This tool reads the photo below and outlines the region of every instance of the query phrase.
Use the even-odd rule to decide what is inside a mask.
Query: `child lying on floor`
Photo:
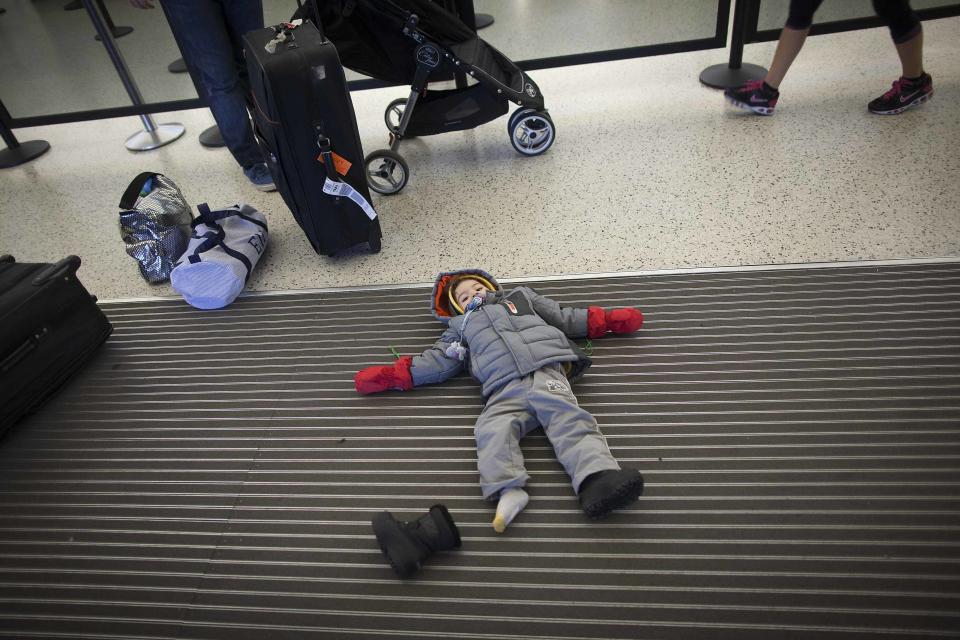
[[[488,273],[476,269],[441,273],[434,284],[431,307],[436,318],[449,325],[436,343],[420,355],[399,358],[393,365],[364,368],[355,377],[356,391],[365,394],[443,382],[466,368],[481,384],[486,403],[475,425],[479,472],[484,499],[498,501],[493,527],[501,533],[526,505],[529,497],[523,489],[529,479],[519,444],[524,435],[541,425],[580,500],[581,507],[590,518],[598,519],[637,500],[643,489],[643,478],[637,469],[621,469],[611,453],[592,415],[580,407],[569,386],[592,362],[569,338],[597,338],[609,333],[628,333],[638,330],[643,316],[637,309],[567,308],[523,286],[505,292]]]

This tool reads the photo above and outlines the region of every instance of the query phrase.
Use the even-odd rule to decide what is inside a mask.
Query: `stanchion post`
[[[111,34],[115,38],[120,38],[133,32],[133,27],[127,26],[122,26],[118,27],[114,24],[110,15],[103,1],[104,0],[97,0],[98,6]],[[101,36],[98,34],[95,38],[97,41],[101,40]]]
[[[727,64],[719,64],[710,66],[699,75],[700,82],[710,87],[720,89],[727,89],[740,86],[751,80],[763,79],[768,71],[763,67],[752,64],[743,64],[742,57],[747,25],[748,15],[755,19],[757,15],[757,0],[736,0],[734,9],[729,60]]]
[[[747,6],[749,0],[737,0],[734,11],[732,28],[730,53],[728,65],[729,69],[740,69],[742,66],[742,55],[745,42],[745,37]]]
[[[84,6],[133,104],[137,106],[143,106],[144,102],[141,94],[111,34],[105,21],[94,4],[94,0],[82,0]],[[185,128],[179,123],[164,124],[157,126],[149,114],[140,115],[145,130],[134,134],[128,138],[125,144],[126,148],[132,151],[142,151],[154,149],[172,142],[184,134]]]
[[[13,133],[10,124],[12,119],[4,104],[0,100],[0,136],[8,147],[0,151],[0,168],[9,168],[21,165],[43,154],[50,149],[49,143],[43,140],[36,140],[20,143]]]

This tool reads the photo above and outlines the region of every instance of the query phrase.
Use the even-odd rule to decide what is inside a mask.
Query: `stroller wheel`
[[[397,153],[388,149],[382,149],[371,152],[365,159],[364,163],[367,175],[369,187],[376,192],[383,195],[392,195],[403,189],[407,182],[409,175],[409,168],[404,159]]]
[[[520,107],[513,112],[510,117],[508,121],[507,129],[508,135],[512,135],[514,127],[518,117],[522,115],[531,114],[536,112],[536,110],[532,108],[526,107]]]
[[[392,133],[399,133],[399,128],[408,99],[406,98],[400,98],[390,102],[385,111],[384,117],[387,128]]]
[[[555,126],[547,113],[529,109],[519,109],[511,117],[509,123],[509,131],[512,145],[521,155],[533,156],[542,154],[553,144],[555,136]]]

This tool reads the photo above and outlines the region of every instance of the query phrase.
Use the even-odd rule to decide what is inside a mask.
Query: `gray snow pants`
[[[586,477],[597,471],[619,469],[593,416],[580,407],[559,364],[553,364],[521,378],[512,380],[490,396],[475,425],[479,474],[484,498],[494,501],[505,488],[524,486],[529,479],[519,443],[522,438],[538,426],[542,426],[560,462],[570,477],[575,492]]]

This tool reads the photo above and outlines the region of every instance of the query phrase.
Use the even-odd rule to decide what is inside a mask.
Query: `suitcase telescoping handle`
[[[78,256],[70,255],[56,263],[50,265],[41,271],[32,281],[32,286],[42,286],[54,279],[66,275],[75,273],[80,266],[81,260]]]
[[[309,10],[304,17],[313,18],[310,20],[323,38],[324,35],[323,27],[320,20],[320,14],[317,0],[308,0]],[[301,0],[297,0],[297,4],[298,8],[297,15],[303,15],[303,4]],[[341,14],[344,18],[349,17],[349,13],[345,11],[341,11]],[[347,2],[348,8],[352,13],[352,8],[348,6],[353,3]]]

